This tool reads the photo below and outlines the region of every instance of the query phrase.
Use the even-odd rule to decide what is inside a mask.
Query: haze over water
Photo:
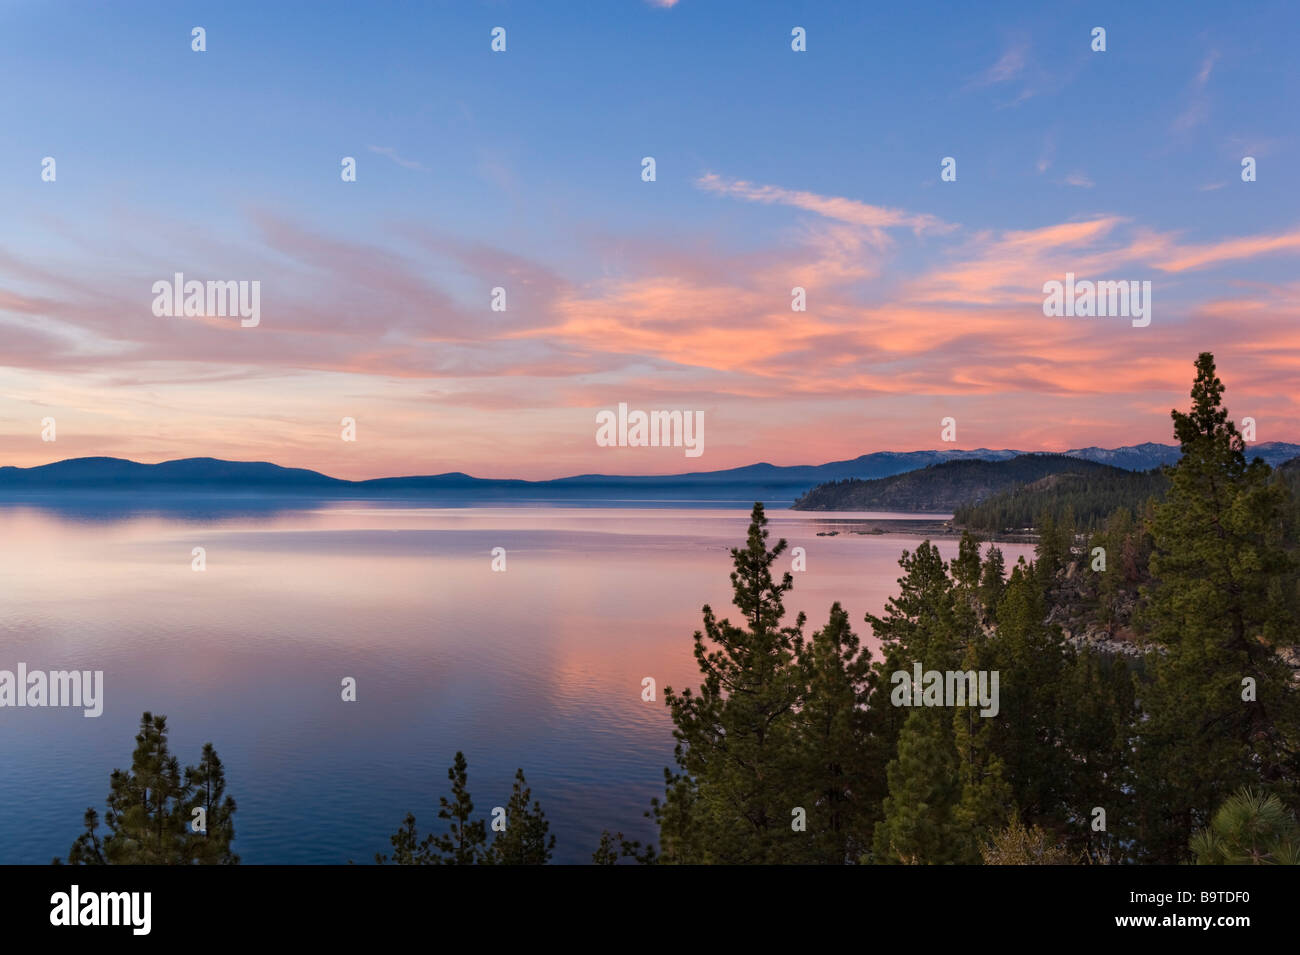
[[[214,742],[236,803],[236,848],[245,863],[362,863],[382,851],[408,811],[430,832],[456,749],[468,756],[470,790],[480,819],[507,801],[514,770],[521,766],[557,837],[556,862],[588,862],[604,827],[641,840],[655,835],[644,814],[672,758],[672,736],[662,688],[699,685],[691,641],[705,603],[732,619],[729,548],[745,543],[748,509],[696,507],[434,507],[395,503],[305,503],[279,508],[262,501],[157,508],[154,498],[121,496],[117,506],[0,502],[0,668],[104,670],[104,715],[88,720],[79,709],[0,708],[0,863],[42,863],[67,854],[88,805],[103,813],[111,769],[127,767],[142,711],[167,714],[171,748],[183,765],[197,763],[202,742]],[[876,648],[862,614],[879,611],[896,588],[899,555],[919,543],[917,536],[845,534],[852,519],[886,515],[769,511],[771,535],[807,549],[807,572],[796,573],[787,613],[808,612],[807,633],[823,625],[833,600],[846,606],[856,631]],[[659,701],[641,702],[641,680],[656,678]],[[356,678],[358,702],[342,702],[339,683]],[[206,572],[191,571],[192,549],[206,548]],[[491,571],[494,547],[506,548],[507,571]],[[1031,546],[1002,543],[1009,566]],[[956,540],[938,540],[945,559],[955,556]]]

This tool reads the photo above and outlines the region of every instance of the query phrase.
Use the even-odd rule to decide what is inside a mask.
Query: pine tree
[[[225,781],[224,768],[211,742],[203,746],[199,766],[186,769],[186,785],[194,792],[187,809],[191,819],[188,835],[192,853],[197,861],[208,864],[234,864],[240,860],[230,851],[234,835],[232,818],[237,806],[232,797],[225,795]],[[202,818],[206,824],[202,832],[193,831],[197,818]],[[195,809],[201,810],[199,816],[195,817]]]
[[[1131,673],[1123,658],[1109,658],[1088,649],[1078,652],[1066,668],[1060,687],[1063,751],[1068,761],[1067,777],[1057,818],[1068,834],[1069,845],[1089,860],[1131,861],[1136,837],[1133,806],[1134,785],[1130,755],[1138,716]],[[1104,811],[1105,829],[1097,827],[1103,818],[1094,812],[1098,807]]]
[[[1148,718],[1141,726],[1136,751],[1143,844],[1149,861],[1176,862],[1186,858],[1192,831],[1209,823],[1208,811],[1241,786],[1261,784],[1294,794],[1300,775],[1300,760],[1294,743],[1300,736],[1300,718],[1289,669],[1276,655],[1273,644],[1294,630],[1293,594],[1283,585],[1295,567],[1280,536],[1289,504],[1285,485],[1272,481],[1270,468],[1260,458],[1247,465],[1244,442],[1222,404],[1223,388],[1210,353],[1199,355],[1190,412],[1171,412],[1183,457],[1169,472],[1169,493],[1154,509],[1149,606],[1144,616],[1152,637],[1166,650],[1148,655],[1149,682],[1139,691]]]
[[[621,832],[611,834],[608,830],[603,830],[597,848],[593,854],[593,863],[599,865],[616,865],[621,858],[631,858],[642,864],[651,864],[657,861],[653,847],[643,848],[641,842],[627,840]]]
[[[981,573],[981,561],[979,551],[979,539],[971,534],[968,530],[964,530],[959,542],[959,555],[951,564],[952,577],[958,585],[973,591],[978,587]]]
[[[920,662],[923,669],[951,669],[957,658],[953,635],[955,629],[953,585],[938,549],[926,540],[913,552],[904,551],[898,563],[905,573],[898,579],[899,593],[887,601],[884,616],[866,614],[866,620],[881,643],[882,658],[874,665],[868,700],[868,724],[870,733],[882,751],[891,757],[897,750],[902,727],[909,717],[909,710],[891,703],[893,673],[901,671],[912,672],[915,663]]]
[[[1044,593],[1048,592],[1054,584],[1056,576],[1063,567],[1066,558],[1060,547],[1060,533],[1058,524],[1050,512],[1044,510],[1037,518],[1035,524],[1039,536],[1035,549],[1035,558],[1032,565],[1040,588]]]
[[[615,865],[620,860],[620,845],[623,839],[623,833],[612,834],[607,830],[602,830],[599,844],[593,855],[593,863],[597,865]]]
[[[457,750],[453,766],[448,769],[448,778],[452,785],[452,801],[441,795],[438,817],[449,822],[447,833],[431,838],[429,854],[433,864],[456,865],[478,864],[483,860],[487,841],[485,820],[470,821],[474,806],[467,788],[467,762],[463,752]]]
[[[783,626],[783,596],[794,586],[790,572],[777,584],[771,568],[787,547],[785,539],[769,549],[766,517],[761,502],[753,510],[746,547],[731,549],[733,601],[744,617],[744,627],[717,619],[709,606],[703,608],[705,630],[694,633],[694,654],[703,679],[698,691],[664,689],[674,726],[676,772],[665,771],[666,797],[651,810],[660,827],[661,861],[669,863],[746,863],[786,861],[803,850],[802,833],[791,832],[791,813],[802,793],[792,769],[798,764],[794,712],[803,694],[798,658],[802,648],[803,614],[790,626]]]
[[[798,716],[799,734],[795,745],[801,755],[797,776],[807,791],[799,805],[806,809],[809,834],[806,861],[828,864],[855,862],[871,850],[871,835],[884,794],[883,771],[887,757],[870,733],[865,705],[871,681],[871,655],[850,627],[848,615],[837,602],[831,608],[829,622],[805,644],[800,660],[807,692]]]
[[[1001,550],[991,545],[983,563],[979,587],[979,598],[986,619],[996,623],[996,609],[1002,598],[1005,588],[1006,571],[1004,557]]]
[[[999,671],[1000,713],[992,724],[992,750],[1000,759],[1015,802],[1027,821],[1056,815],[1069,779],[1061,737],[1060,700],[1062,678],[1067,662],[1067,652],[1058,627],[1045,625],[1046,605],[1036,570],[1021,559],[1013,570],[997,612],[998,628],[990,642],[986,668]]]
[[[873,859],[880,864],[933,864],[978,862],[978,846],[973,837],[980,827],[1005,815],[998,804],[1003,797],[999,766],[985,755],[982,733],[977,741],[965,735],[959,752],[954,711],[946,707],[912,707],[895,705],[895,694],[904,688],[892,678],[902,672],[911,680],[918,663],[923,672],[957,670],[959,661],[977,657],[982,640],[969,584],[976,578],[969,561],[963,571],[965,584],[956,588],[937,549],[927,540],[913,553],[905,552],[899,562],[905,573],[899,582],[899,595],[887,602],[885,615],[866,617],[882,642],[883,660],[876,666],[869,701],[869,724],[878,745],[895,754],[885,770],[888,789],[873,836]]]
[[[391,862],[399,865],[408,865],[431,864],[430,848],[433,840],[433,835],[420,840],[415,816],[408,812],[399,831],[390,837],[390,842],[393,848],[393,856],[376,853],[375,863],[381,865]]]
[[[486,864],[507,865],[544,865],[551,859],[556,842],[555,835],[549,835],[549,825],[538,801],[534,800],[530,806],[531,792],[526,783],[522,768],[516,772],[511,795],[506,807],[506,828],[498,832],[484,860]]]
[[[1223,804],[1214,815],[1209,826],[1194,835],[1190,847],[1198,865],[1300,865],[1300,828],[1294,814],[1287,809],[1276,795],[1262,793],[1243,787]]]
[[[166,716],[143,713],[129,772],[116,769],[112,772],[104,822],[108,832],[101,838],[98,831],[99,814],[91,807],[82,818],[85,829],[70,848],[68,860],[71,864],[182,865],[191,864],[236,864],[240,859],[230,851],[234,836],[233,824],[234,800],[224,796],[224,770],[211,743],[205,745],[199,766],[182,769],[168,748]],[[191,811],[197,807],[207,810],[207,834],[194,833],[190,824],[198,820]]]
[[[955,749],[957,753],[961,787],[959,800],[953,811],[955,838],[961,841],[965,861],[978,862],[981,848],[991,833],[1002,827],[1014,810],[1013,791],[1007,781],[1002,759],[996,751],[998,720],[1007,718],[1002,711],[1001,687],[999,683],[998,715],[983,715],[979,699],[970,699],[955,707],[952,720]],[[960,668],[964,673],[989,674],[998,668],[995,652],[996,637],[985,637],[981,632],[966,645]]]
[[[1112,633],[1119,621],[1119,607],[1124,594],[1137,580],[1136,556],[1133,543],[1133,518],[1127,508],[1119,508],[1108,516],[1103,528],[1088,543],[1090,555],[1095,548],[1101,547],[1105,554],[1105,570],[1087,573],[1084,578],[1091,583],[1091,591],[1099,601],[1100,615]]]
[[[1040,589],[1048,594],[1057,584],[1059,575],[1074,558],[1075,530],[1072,508],[1066,506],[1059,520],[1054,518],[1050,512],[1044,511],[1039,517],[1037,524],[1039,535],[1033,567]]]
[[[457,751],[447,775],[451,783],[452,799],[440,795],[438,817],[449,822],[446,832],[420,838],[415,815],[408,813],[398,831],[389,838],[394,852],[391,856],[375,853],[376,864],[423,865],[473,865],[490,861],[485,820],[471,820],[474,806],[467,787],[467,762],[463,752]],[[523,778],[521,769],[516,776],[516,793],[528,798],[527,790],[519,790]],[[522,832],[536,832],[526,820]],[[543,819],[542,832],[544,837],[546,827]]]
[[[866,619],[887,652],[896,647],[924,655],[928,642],[926,635],[933,626],[949,618],[952,605],[952,581],[948,575],[948,569],[937,548],[927,540],[922,542],[915,552],[904,551],[898,563],[905,573],[898,580],[899,594],[886,601],[886,613],[882,616],[867,614]]]
[[[874,830],[874,857],[876,862],[886,864],[938,864],[971,862],[966,825],[955,815],[963,788],[952,729],[952,715],[947,709],[918,707],[910,710],[899,737],[897,755],[887,768],[889,794],[883,802],[883,817]]]

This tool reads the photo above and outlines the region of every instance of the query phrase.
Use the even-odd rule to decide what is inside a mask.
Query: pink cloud
[[[739,252],[713,237],[579,236],[617,264],[599,276],[571,277],[531,257],[401,224],[389,229],[384,246],[355,242],[264,211],[252,210],[253,246],[211,248],[178,236],[169,255],[178,263],[204,262],[204,277],[248,274],[257,262],[266,285],[261,327],[155,318],[148,309],[150,278],[199,267],[157,261],[133,276],[92,274],[81,263],[31,262],[0,249],[0,315],[6,383],[0,402],[6,463],[40,463],[52,453],[30,433],[37,407],[53,408],[60,421],[60,452],[120,454],[150,459],[199,453],[274,460],[352,477],[456,469],[492,476],[549,476],[595,470],[682,471],[681,459],[599,459],[587,432],[592,409],[631,399],[653,407],[706,408],[717,438],[701,468],[729,467],[762,457],[789,464],[842,458],[885,447],[911,449],[936,446],[938,417],[958,416],[963,446],[1020,446],[1030,450],[1169,439],[1168,407],[1183,404],[1196,352],[1210,346],[1217,354],[1232,399],[1281,431],[1297,410],[1293,387],[1300,360],[1300,293],[1295,285],[1238,284],[1209,300],[1160,298],[1162,313],[1148,330],[1104,320],[1051,320],[1041,314],[1041,283],[1068,270],[1084,275],[1130,277],[1141,267],[1172,274],[1300,248],[1300,232],[1180,246],[1175,236],[1108,214],[1020,229],[971,232],[911,211],[713,176],[699,185],[720,197],[812,214],[777,247]],[[364,454],[341,458],[335,429],[342,414],[357,415],[367,441]],[[893,232],[911,233],[926,255],[923,268],[895,269]],[[508,285],[511,311],[496,316],[487,309],[487,291]],[[791,311],[793,285],[808,289],[808,311]]]
[[[1168,258],[1154,263],[1155,267],[1167,272],[1182,272],[1228,261],[1253,258],[1283,252],[1300,252],[1300,229],[1292,232],[1269,236],[1251,236],[1198,245],[1170,248]]]

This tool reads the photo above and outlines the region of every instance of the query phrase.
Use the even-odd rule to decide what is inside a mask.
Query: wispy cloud
[[[1215,50],[1209,53],[1203,62],[1196,78],[1196,84],[1198,88],[1204,88],[1209,78],[1215,64],[1220,57],[1219,51]]]
[[[861,227],[878,230],[895,227],[909,228],[918,233],[930,231],[947,232],[957,227],[931,215],[912,213],[902,210],[873,205],[854,199],[824,195],[800,190],[792,190],[770,185],[760,185],[742,180],[727,179],[709,172],[695,181],[698,187],[721,195],[759,203],[787,205],[815,213],[826,218]]]
[[[1010,43],[996,62],[968,82],[966,87],[975,89],[998,86],[1015,81],[1023,81],[1022,87],[1010,101],[997,104],[998,109],[1015,107],[1033,97],[1036,92],[1034,85],[1025,75],[1029,66],[1029,41],[1022,38]]]
[[[1117,216],[1102,216],[1085,220],[1061,223],[1032,229],[1001,232],[980,232],[966,239],[951,255],[950,260],[907,282],[902,294],[905,300],[914,303],[941,303],[959,306],[1003,306],[1040,300],[1043,277],[1063,270],[1057,265],[1065,257],[1082,273],[1102,270],[1133,258],[1132,251],[1118,246],[1103,251],[1100,246],[1126,220]]]
[[[1074,172],[1067,175],[1063,181],[1067,184],[1073,186],[1085,188],[1091,188],[1095,186],[1094,181],[1084,173],[1080,172]]]
[[[1159,269],[1169,272],[1181,272],[1229,261],[1254,258],[1263,255],[1300,251],[1300,229],[1280,234],[1241,237],[1211,243],[1170,248],[1168,257],[1152,263]]]
[[[1209,102],[1206,91],[1211,74],[1220,56],[1218,50],[1211,50],[1203,60],[1197,73],[1190,86],[1189,101],[1186,107],[1175,119],[1171,128],[1176,132],[1186,132],[1199,125],[1207,119],[1209,114]]]
[[[1006,50],[995,64],[982,74],[981,83],[985,85],[991,85],[1005,82],[1014,78],[1022,73],[1026,64],[1027,43],[1022,41],[1013,45]]]
[[[405,168],[424,171],[426,169],[422,164],[416,161],[404,158],[398,154],[394,148],[381,146],[369,145],[367,150],[385,156],[400,166]]]
[[[1050,167],[1055,156],[1056,148],[1056,136],[1054,131],[1049,131],[1045,137],[1042,150],[1038,159],[1035,165],[1037,172],[1041,174],[1047,171]]]

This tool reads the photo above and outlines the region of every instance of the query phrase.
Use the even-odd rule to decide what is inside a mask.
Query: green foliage
[[[866,706],[872,678],[870,654],[850,627],[848,615],[837,602],[832,606],[828,623],[799,652],[803,698],[795,719],[794,766],[802,790],[795,805],[805,808],[808,820],[807,846],[796,845],[803,861],[833,864],[855,861],[871,849],[868,837],[876,820],[883,791],[879,770],[885,756],[870,729]]]
[[[452,800],[440,795],[438,818],[448,822],[448,832],[432,837],[430,846],[433,864],[456,865],[476,864],[484,860],[486,849],[486,824],[484,820],[471,821],[474,805],[467,788],[467,762],[462,752],[458,751],[447,774],[452,786]]]
[[[599,844],[593,855],[593,863],[597,865],[616,865],[621,857],[620,845],[624,838],[622,832],[613,835],[607,830],[603,830],[601,835]]]
[[[1039,516],[1036,522],[1039,534],[1034,567],[1039,587],[1045,591],[1051,588],[1060,574],[1074,558],[1075,532],[1072,512],[1068,508],[1059,519],[1052,513],[1046,511]]]
[[[1225,801],[1214,815],[1208,827],[1197,832],[1191,840],[1190,849],[1198,865],[1300,865],[1300,828],[1294,814],[1287,810],[1277,795],[1261,793],[1244,787]]]
[[[505,808],[505,828],[498,831],[489,846],[486,820],[473,818],[474,806],[467,784],[467,759],[459,750],[448,773],[452,797],[440,796],[438,817],[446,823],[446,832],[420,837],[415,816],[408,813],[398,831],[390,837],[393,855],[375,854],[376,864],[423,865],[543,865],[551,859],[556,841],[538,801],[533,800],[522,769],[517,769],[510,798]]]
[[[1260,458],[1247,465],[1244,443],[1222,404],[1223,387],[1209,352],[1198,357],[1190,412],[1171,412],[1184,456],[1169,472],[1170,492],[1154,511],[1150,585],[1143,619],[1153,639],[1167,650],[1149,656],[1150,680],[1138,690],[1147,717],[1136,739],[1137,783],[1145,859],[1165,863],[1185,860],[1190,834],[1208,823],[1207,812],[1241,786],[1264,784],[1294,796],[1300,777],[1295,741],[1300,738],[1300,715],[1289,669],[1276,655],[1273,644],[1295,632],[1294,591],[1284,586],[1294,572],[1294,562],[1283,541],[1284,518],[1291,506],[1285,485],[1273,480],[1270,469]],[[1253,681],[1253,695],[1242,688],[1246,680]]]
[[[394,863],[404,865],[466,865],[484,863],[488,853],[485,821],[470,819],[475,808],[467,788],[467,761],[463,753],[458,751],[448,772],[453,797],[440,796],[438,817],[448,823],[447,831],[420,839],[414,814],[407,813],[400,830],[389,838],[393,849],[393,856],[375,854],[376,864]]]
[[[979,551],[979,539],[968,531],[964,531],[959,542],[959,556],[952,562],[951,568],[952,576],[958,585],[972,590],[978,587],[981,574],[981,561]]]
[[[988,865],[1070,865],[1073,861],[1068,848],[1057,842],[1050,833],[1038,826],[1027,829],[1018,817],[1013,817],[1007,827],[995,833],[991,840],[981,847],[982,860]]]
[[[955,512],[957,523],[969,525],[972,530],[1002,531],[1003,526],[971,519],[967,510],[980,502],[1013,492],[1025,486],[1066,475],[1082,477],[1089,481],[1107,481],[1122,487],[1130,473],[1104,464],[1055,454],[1025,454],[1004,461],[956,460],[877,479],[849,479],[818,485],[801,496],[791,507],[796,510],[897,510],[915,512]],[[1029,519],[1038,514],[1036,508],[1027,512]]]
[[[599,865],[616,865],[620,859],[630,858],[641,864],[655,864],[658,860],[653,846],[643,846],[640,842],[627,840],[622,832],[612,833],[603,829],[598,847],[593,854],[593,863]]]
[[[1072,849],[1095,861],[1122,861],[1130,856],[1137,832],[1134,820],[1134,785],[1130,759],[1131,743],[1139,717],[1132,674],[1122,659],[1087,650],[1075,653],[1063,672],[1057,694],[1064,762],[1054,817]],[[1099,807],[1106,813],[1106,830],[1094,830],[1093,810]]]
[[[225,794],[224,769],[212,743],[204,743],[198,766],[186,769],[186,784],[192,794],[189,806],[192,817],[194,808],[201,808],[206,822],[206,834],[193,835],[191,826],[190,843],[196,862],[203,864],[233,864],[239,859],[232,855],[230,848],[234,838],[233,817],[236,807],[235,801]]]
[[[433,864],[430,849],[433,836],[426,837],[423,841],[419,837],[415,816],[408,812],[399,830],[389,839],[393,849],[392,857],[376,853],[375,860],[377,864],[386,864],[390,862],[400,865]]]
[[[996,623],[996,610],[1005,591],[1006,581],[1005,561],[1001,550],[995,546],[991,546],[983,562],[978,591],[979,601],[985,620]]]
[[[955,706],[952,716],[953,740],[958,759],[961,794],[952,814],[956,842],[960,849],[962,862],[977,863],[980,858],[980,845],[986,832],[1003,824],[1014,811],[1014,787],[1008,780],[1004,760],[997,750],[998,719],[981,716],[976,705]],[[995,670],[993,642],[981,634],[967,644],[960,669],[967,672]]]
[[[733,601],[742,614],[743,626],[717,619],[710,607],[703,607],[704,629],[694,634],[694,654],[703,679],[697,691],[664,689],[674,726],[676,772],[665,771],[666,793],[662,804],[656,801],[651,811],[660,824],[661,861],[669,863],[761,863],[786,861],[809,842],[791,829],[791,813],[805,793],[797,778],[799,728],[795,713],[805,692],[800,657],[806,655],[802,630],[805,620],[801,613],[792,626],[783,626],[783,597],[794,585],[788,571],[778,584],[771,568],[788,546],[783,539],[770,549],[763,505],[755,504],[746,547],[731,549]]]
[[[905,573],[897,581],[899,593],[887,601],[883,616],[867,614],[866,618],[881,646],[883,658],[874,665],[868,704],[869,728],[877,746],[887,759],[893,758],[909,709],[891,704],[892,674],[901,671],[911,672],[915,663],[920,661],[923,669],[949,669],[955,661],[956,648],[953,641],[955,604],[946,565],[935,546],[925,540],[914,552],[904,551],[898,563]]]
[[[1014,801],[1027,819],[1059,815],[1067,797],[1065,763],[1068,755],[1064,747],[1061,693],[1070,658],[1058,629],[1044,624],[1047,610],[1043,592],[1032,568],[1021,560],[1013,570],[997,612],[998,629],[984,654],[983,667],[1000,672],[1001,713],[991,723],[992,749],[1003,761]]]
[[[954,508],[954,523],[976,532],[995,534],[1036,528],[1044,514],[1059,523],[1070,517],[1081,533],[1095,531],[1102,527],[1110,514],[1119,509],[1139,512],[1148,500],[1162,498],[1169,484],[1162,470],[1135,472],[1101,465],[1094,469],[1056,474],[993,493],[976,501],[962,504]]]
[[[875,857],[878,862],[893,864],[934,864],[971,862],[965,823],[955,812],[963,794],[958,757],[953,738],[951,714],[936,708],[916,708],[910,710],[899,736],[896,758],[888,766],[889,794],[883,802],[884,817],[875,829]]]
[[[506,808],[506,828],[498,832],[484,860],[487,864],[506,865],[544,865],[551,859],[556,840],[554,835],[549,835],[549,825],[538,801],[533,801],[530,807],[531,792],[527,785],[522,769],[517,769],[511,796]]]
[[[1150,556],[1155,543],[1150,531],[1154,518],[1154,500],[1148,501],[1137,520],[1127,508],[1119,508],[1109,516],[1101,528],[1089,538],[1083,564],[1086,569],[1082,579],[1088,582],[1087,595],[1097,600],[1100,618],[1113,634],[1121,622],[1135,623],[1133,610],[1142,606],[1142,589],[1151,583]],[[1101,548],[1105,558],[1105,570],[1093,570],[1095,548]]]
[[[978,716],[976,704],[948,708],[909,708],[893,705],[891,675],[898,672],[912,674],[918,662],[923,670],[984,670],[993,658],[993,647],[981,628],[982,611],[978,583],[985,576],[973,538],[966,538],[954,564],[956,581],[950,577],[936,547],[927,542],[900,560],[899,596],[888,601],[884,617],[868,616],[886,657],[876,672],[869,710],[875,745],[890,759],[886,772],[888,791],[882,803],[882,817],[874,829],[873,856],[881,864],[978,863],[981,832],[1004,821],[1010,809],[1011,790],[1003,774],[1003,762],[994,749],[994,721]],[[988,573],[1001,581],[996,568]]]
[[[838,603],[831,608],[827,625],[805,640],[803,614],[790,627],[784,624],[783,596],[793,587],[790,573],[777,583],[771,567],[787,547],[783,539],[770,548],[762,504],[754,508],[746,547],[733,549],[733,600],[743,617],[743,625],[717,619],[710,607],[704,607],[704,630],[695,633],[695,655],[703,680],[698,690],[664,691],[674,724],[676,770],[665,770],[665,798],[651,810],[660,827],[660,854],[622,846],[617,856],[667,863],[738,862],[844,864],[867,854],[882,795],[884,751],[873,735],[866,703],[875,678],[870,657]],[[605,862],[614,858],[613,836],[598,851]]]
[[[182,768],[168,748],[166,716],[143,713],[129,771],[114,769],[110,777],[110,788],[104,820],[108,833],[99,836],[99,814],[88,807],[83,820],[85,830],[75,841],[68,854],[69,864],[164,865],[237,864],[240,858],[232,852],[234,800],[225,794],[224,769],[211,743],[204,745],[199,766]],[[206,831],[193,832],[192,824],[197,822],[196,808],[206,812]]]

